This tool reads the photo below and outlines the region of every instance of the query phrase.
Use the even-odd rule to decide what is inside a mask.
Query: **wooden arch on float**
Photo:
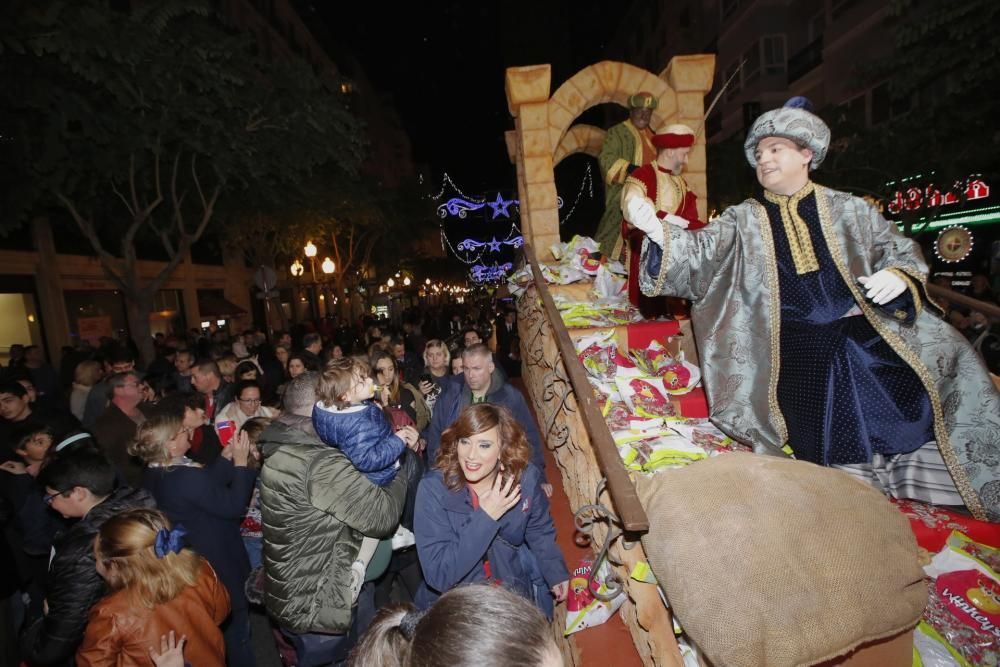
[[[684,123],[696,129],[702,124],[705,96],[711,88],[715,69],[714,54],[675,56],[659,76],[640,68],[622,62],[604,61],[587,67],[569,79],[550,97],[551,69],[549,65],[507,68],[505,85],[508,108],[515,122],[515,129],[505,134],[509,157],[516,164],[522,233],[534,247],[540,259],[550,258],[548,247],[560,240],[557,196],[554,179],[554,166],[570,155],[582,152],[596,157],[603,143],[605,131],[594,126],[572,124],[584,111],[598,104],[613,102],[626,107],[628,96],[646,90],[659,98],[659,104],[650,124],[654,129],[670,123]],[[699,217],[707,219],[707,188],[704,132],[700,132],[690,156],[685,178],[699,198]]]

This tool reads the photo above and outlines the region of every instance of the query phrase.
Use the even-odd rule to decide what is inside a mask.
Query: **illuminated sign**
[[[951,205],[964,201],[972,201],[987,198],[990,194],[990,186],[977,176],[973,176],[963,181],[956,181],[950,190],[944,193],[937,189],[932,182],[925,187],[912,186],[905,189],[898,190],[891,195],[887,207],[888,211],[893,214],[898,214],[904,211],[914,211],[926,208],[932,208]]]

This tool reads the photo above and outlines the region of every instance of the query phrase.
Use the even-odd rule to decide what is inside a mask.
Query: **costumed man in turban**
[[[728,210],[710,226],[692,234],[671,218],[661,221],[644,214],[630,221],[648,235],[642,246],[640,282],[643,294],[681,296],[692,300],[692,323],[700,348],[711,418],[721,429],[763,453],[793,453],[797,459],[840,467],[893,496],[944,505],[965,505],[977,518],[1000,522],[1000,397],[981,361],[961,334],[942,319],[940,310],[928,297],[925,286],[927,267],[916,243],[905,237],[866,200],[813,183],[809,173],[824,161],[831,135],[824,121],[805,109],[784,107],[765,113],[754,123],[745,141],[746,156],[764,190]]]
[[[639,289],[639,259],[644,233],[627,222],[638,216],[663,220],[669,217],[674,224],[693,230],[703,228],[706,224],[698,219],[697,198],[681,175],[695,140],[695,132],[685,125],[673,123],[654,136],[652,141],[658,152],[656,160],[637,169],[628,177],[622,191],[622,207],[626,220],[622,220],[621,235],[626,244],[626,265],[629,273],[628,288],[630,302],[637,307],[645,318],[649,319],[686,313],[687,307],[682,299],[644,296]]]
[[[601,252],[610,259],[619,259],[623,248],[620,235],[621,215],[621,197],[622,187],[630,173],[642,165],[652,162],[656,157],[656,150],[652,143],[653,132],[649,128],[652,113],[658,107],[658,99],[649,92],[640,92],[629,97],[630,117],[624,121],[611,127],[608,131],[598,159],[605,186],[605,209],[594,237],[600,245]]]

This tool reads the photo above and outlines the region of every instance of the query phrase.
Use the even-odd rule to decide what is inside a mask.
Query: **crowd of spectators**
[[[328,320],[267,336],[256,328],[233,335],[220,331],[156,337],[156,358],[142,366],[130,341],[64,349],[57,370],[46,362],[40,347],[11,345],[11,360],[0,376],[0,562],[10,574],[0,589],[0,643],[4,665],[136,664],[255,665],[252,614],[267,614],[276,648],[287,665],[368,664],[381,640],[359,641],[379,613],[378,636],[410,610],[467,605],[460,586],[488,583],[521,596],[498,598],[496,609],[533,623],[565,597],[568,574],[554,538],[540,437],[523,395],[507,381],[520,373],[516,312],[491,308],[410,311],[398,325],[369,319],[352,326]],[[554,645],[543,632],[525,654],[557,659]],[[422,627],[435,625],[430,612],[406,635],[416,648]],[[458,647],[441,645],[442,656]]]

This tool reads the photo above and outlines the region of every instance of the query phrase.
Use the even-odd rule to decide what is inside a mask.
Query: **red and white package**
[[[607,603],[595,597],[594,592],[605,595],[610,591],[604,582],[610,573],[610,567],[606,560],[602,562],[594,579],[588,587],[588,582],[594,563],[589,559],[582,559],[572,573],[566,604],[567,608],[565,636],[606,622],[619,608],[623,604],[625,597],[624,590]]]
[[[954,532],[942,550],[924,570],[935,579],[929,583],[928,604],[915,634],[915,647],[925,667],[944,667],[980,665],[996,667],[1000,664],[1000,578],[987,563],[995,563],[995,549],[973,542],[960,533]]]

